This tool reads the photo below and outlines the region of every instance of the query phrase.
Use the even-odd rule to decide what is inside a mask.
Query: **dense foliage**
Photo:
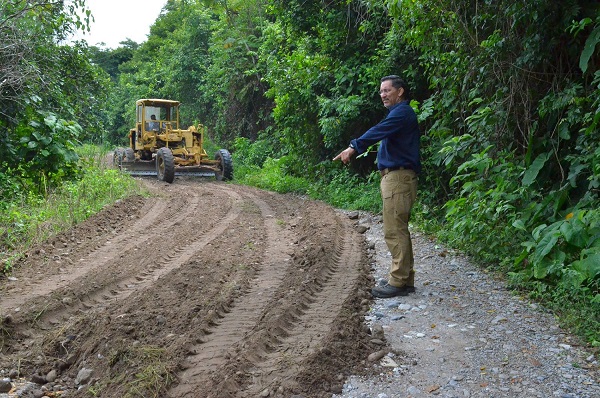
[[[0,83],[16,69],[25,78],[0,87],[1,158],[8,173],[0,175],[3,198],[25,182],[37,186],[53,179],[73,178],[78,171],[72,149],[79,141],[123,144],[133,117],[135,99],[146,97],[164,97],[183,101],[183,124],[204,123],[212,140],[233,151],[237,180],[282,192],[301,192],[342,207],[380,210],[373,152],[356,160],[349,169],[330,162],[337,152],[385,115],[377,93],[380,76],[401,73],[412,86],[413,103],[421,121],[424,171],[420,179],[420,197],[414,218],[421,227],[452,245],[473,254],[496,271],[506,274],[514,285],[545,301],[592,343],[600,346],[600,145],[600,5],[594,0],[541,1],[391,0],[168,0],[144,44],[126,40],[118,49],[59,44],[66,33],[86,22],[77,18],[76,7],[83,8],[84,0],[66,2],[17,1],[1,5],[0,42],[18,41],[22,63],[13,54],[0,52]]]
[[[0,161],[2,165],[0,175],[0,200],[10,199],[15,192],[10,186],[16,184],[23,187],[25,192],[44,193],[50,186],[58,184],[66,177],[70,178],[76,176],[77,162],[75,148],[81,141],[100,142],[101,137],[95,133],[101,130],[101,106],[105,101],[107,91],[105,71],[91,64],[85,43],[64,44],[65,40],[77,30],[86,28],[90,17],[85,11],[85,0],[61,1],[33,1],[17,0],[0,3]]]
[[[109,77],[104,70],[91,62],[87,45],[83,42],[66,44],[66,40],[78,30],[87,28],[90,16],[83,0],[61,1],[16,0],[0,3],[0,271],[9,271],[14,260],[30,245],[82,220],[118,198],[131,194],[132,190],[114,170],[103,171],[99,166],[99,154],[91,155],[81,143],[102,143],[103,137],[106,99],[110,88]]]

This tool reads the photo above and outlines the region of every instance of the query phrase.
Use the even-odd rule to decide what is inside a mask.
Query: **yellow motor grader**
[[[214,176],[218,180],[231,180],[233,176],[233,167],[231,155],[227,149],[219,149],[213,159],[209,158],[203,146],[205,129],[204,125],[192,126],[181,130],[179,122],[179,101],[160,99],[141,99],[136,102],[136,126],[129,131],[129,148],[115,148],[113,159],[114,165],[124,171],[133,175],[156,175],[159,180],[172,183],[176,175],[187,175]]]

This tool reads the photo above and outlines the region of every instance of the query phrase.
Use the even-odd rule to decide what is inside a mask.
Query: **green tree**
[[[100,108],[105,101],[105,92],[102,71],[90,64],[86,46],[81,44],[67,45],[62,43],[78,29],[86,29],[90,15],[83,0],[66,2],[26,1],[19,0],[0,3],[0,156],[4,169],[25,181],[31,179],[41,190],[47,182],[58,182],[62,177],[73,176],[74,139],[86,139],[98,142],[97,135],[90,132],[101,131]],[[82,133],[80,125],[86,128]]]
[[[207,69],[206,80],[203,85],[204,91],[201,99],[208,116],[207,124],[212,127],[219,139],[225,142],[232,142],[237,137],[245,137],[254,140],[270,125],[270,112],[273,104],[264,96],[267,87],[263,78],[264,72],[260,64],[258,51],[262,41],[262,32],[267,22],[265,9],[267,2],[262,0],[252,1],[218,1],[215,11],[222,10],[212,25],[213,33],[209,50],[210,62]]]
[[[103,69],[111,78],[113,82],[117,81],[120,73],[119,69],[121,65],[131,60],[135,52],[140,45],[131,39],[127,39],[127,40],[120,42],[120,46],[116,49],[106,48],[95,46],[90,46],[90,57],[93,63]]]
[[[269,25],[261,51],[261,61],[268,72],[265,77],[270,86],[267,94],[276,104],[273,114],[277,128],[276,133],[286,152],[295,158],[295,173],[304,174],[305,165],[315,165],[331,156],[353,138],[359,135],[382,118],[385,114],[377,95],[379,78],[386,74],[403,73],[412,60],[411,55],[397,51],[389,53],[379,51],[378,47],[387,48],[386,35],[392,24],[382,3],[357,1],[331,2],[324,6],[320,1],[301,2],[273,1],[271,13],[276,22]],[[371,159],[365,168],[372,170]]]

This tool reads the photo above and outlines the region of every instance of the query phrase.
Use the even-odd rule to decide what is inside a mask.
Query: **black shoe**
[[[388,284],[388,280],[386,279],[380,279],[377,285],[381,287],[382,286],[386,286],[384,285]],[[414,292],[415,290],[414,286],[407,286],[407,288],[412,289],[414,289],[411,291],[409,292]]]
[[[409,286],[397,287],[390,285],[386,283],[382,286],[377,286],[372,289],[372,296],[379,298],[389,298],[399,296],[406,296],[410,293],[416,292],[414,286]]]

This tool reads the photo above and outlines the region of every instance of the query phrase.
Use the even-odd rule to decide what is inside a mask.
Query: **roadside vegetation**
[[[25,246],[81,220],[115,200],[139,191],[133,180],[99,164],[108,148],[125,145],[137,98],[160,97],[181,100],[183,125],[202,122],[215,142],[233,153],[236,182],[276,191],[304,194],[342,208],[381,211],[373,151],[347,167],[330,162],[349,142],[385,116],[377,94],[379,77],[390,74],[404,75],[413,89],[413,103],[421,121],[424,171],[420,178],[419,200],[413,219],[418,227],[452,247],[474,256],[483,266],[507,279],[516,292],[541,301],[591,346],[600,348],[600,10],[597,0],[542,1],[354,0],[332,2],[288,0],[168,0],[144,44],[125,40],[117,49],[65,41],[75,30],[87,28],[86,0],[51,2],[17,0],[0,4],[0,151],[0,243],[3,270],[6,274]]]
[[[14,178],[6,178],[6,174],[0,173],[8,182],[2,185],[3,200],[0,204],[0,253],[2,257],[2,271],[9,274],[15,261],[34,245],[42,242],[48,238],[79,223],[120,199],[135,195],[146,194],[137,181],[113,168],[109,168],[106,160],[109,155],[107,150],[94,146],[80,146],[76,152],[79,156],[77,177],[63,181],[59,186],[49,187],[47,191],[41,192],[33,190],[24,191],[22,186],[17,185]]]

